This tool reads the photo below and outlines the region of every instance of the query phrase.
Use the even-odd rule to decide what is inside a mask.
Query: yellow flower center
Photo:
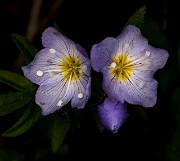
[[[63,73],[64,76],[66,80],[70,80],[70,81],[74,80],[78,80],[82,75],[82,68],[81,63],[76,57],[72,56],[67,56],[65,60],[61,62],[63,63],[60,64],[60,69]]]
[[[129,57],[123,54],[120,54],[118,55],[114,58],[112,65],[111,63],[111,73],[115,79],[119,80],[119,79],[124,81],[129,79],[132,75],[133,67],[134,69],[132,61],[128,58]]]

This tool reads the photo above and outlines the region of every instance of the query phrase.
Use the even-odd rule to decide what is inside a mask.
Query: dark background
[[[27,133],[21,136],[13,138],[0,137],[0,161],[7,161],[13,158],[8,159],[8,154],[11,154],[17,161],[21,160],[26,161],[40,161],[75,160],[92,160],[103,159],[127,161],[129,160],[148,161],[163,161],[167,160],[167,151],[166,147],[171,139],[171,134],[175,126],[175,119],[173,113],[169,108],[169,100],[173,92],[177,87],[179,83],[178,78],[172,81],[165,93],[161,87],[158,87],[158,102],[155,108],[145,109],[139,107],[129,109],[130,116],[127,122],[121,128],[117,134],[113,134],[107,131],[100,133],[98,129],[95,121],[88,109],[84,111],[84,116],[81,121],[81,128],[73,130],[68,134],[60,151],[55,154],[51,153],[50,146],[50,142],[40,130],[44,130],[43,123],[40,123]],[[120,34],[122,28],[130,17],[139,7],[146,6],[146,13],[144,23],[142,30],[143,35],[148,38],[150,44],[157,47],[166,49],[169,53],[170,57],[165,68],[172,67],[175,72],[178,67],[178,62],[177,58],[179,46],[180,29],[179,20],[179,8],[176,1],[170,0],[113,0],[109,1],[97,0],[64,0],[54,12],[49,12],[50,7],[55,1],[43,0],[38,23],[42,21],[38,26],[38,31],[32,37],[28,38],[38,49],[42,49],[41,40],[41,35],[44,29],[49,26],[53,26],[55,22],[68,37],[83,46],[89,54],[92,45],[101,41],[106,37],[111,36],[115,37]],[[33,3],[31,0],[1,0],[0,3],[0,69],[4,69],[16,72],[21,72],[20,66],[24,63],[23,60],[19,55],[19,51],[10,37],[10,33],[16,33],[27,37],[27,28],[29,24],[31,8]],[[0,119],[0,124],[2,129],[12,122],[5,119]],[[8,91],[8,87],[0,83],[1,93]],[[178,69],[175,75],[179,77]],[[161,78],[157,76],[158,81]],[[176,158],[177,161],[180,159]]]

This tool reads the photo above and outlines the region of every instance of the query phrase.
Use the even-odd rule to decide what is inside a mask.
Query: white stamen
[[[148,51],[146,51],[145,54],[146,57],[149,57],[150,56],[150,52]]]
[[[79,93],[78,96],[78,98],[81,98],[79,99],[83,98],[83,93]]]
[[[39,70],[36,72],[36,75],[41,77],[43,75],[43,71]]]
[[[63,102],[61,99],[57,104],[57,106],[62,106]]]
[[[56,50],[52,48],[48,50],[50,51],[49,52],[53,54],[57,51]]]
[[[111,62],[111,67],[114,68],[116,67],[116,63],[114,61],[112,64]]]

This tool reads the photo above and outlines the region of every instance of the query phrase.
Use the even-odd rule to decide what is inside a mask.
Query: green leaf
[[[38,110],[34,108],[34,104],[30,104],[24,113],[16,123],[9,129],[3,133],[2,132],[2,136],[9,137],[15,137],[21,135],[25,133],[31,128],[39,121],[41,114],[40,110],[38,108]]]
[[[20,51],[26,63],[28,64],[33,60],[35,55],[38,51],[33,45],[33,44],[24,37],[20,35],[13,33],[12,32],[11,37],[12,39]]]
[[[172,110],[172,113],[175,119],[174,126],[172,130],[171,131],[171,136],[168,143],[167,142],[166,153],[164,154],[168,154],[166,156],[167,161],[180,161],[180,152],[179,154],[180,150],[180,107],[179,109],[180,101],[179,97],[180,95],[180,87],[178,87],[174,92],[171,99],[170,106],[170,110]]]
[[[61,146],[64,140],[66,135],[68,132],[70,128],[70,126],[71,124],[69,119],[64,115],[60,116],[56,116],[54,119],[52,131],[51,141],[52,149],[53,152],[57,152]]]
[[[15,150],[10,150],[7,148],[1,148],[0,153],[0,161],[24,161],[26,157],[24,156],[26,155]]]
[[[11,92],[4,94],[0,95],[0,116],[10,113],[23,107],[32,99],[33,95],[31,95],[27,92]]]
[[[133,14],[128,20],[126,24],[126,25],[131,24],[136,26],[140,28],[141,28],[142,25],[144,21],[144,16],[146,12],[146,6],[143,6],[141,7],[134,12]]]
[[[0,81],[18,90],[22,90],[21,91],[25,90],[30,91],[34,91],[35,89],[35,87],[33,83],[23,76],[20,75],[16,73],[4,70],[1,70],[0,68]]]

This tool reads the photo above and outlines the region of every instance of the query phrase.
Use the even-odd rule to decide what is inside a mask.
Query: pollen
[[[82,99],[84,95],[82,94],[84,93],[79,93],[78,96],[78,98]]]
[[[68,80],[72,81],[75,80],[79,80],[79,79],[82,75],[83,66],[80,60],[74,56],[67,56],[64,61],[61,62],[60,66],[60,70],[61,70],[63,74],[65,79]]]
[[[38,75],[40,78],[43,74],[43,71],[39,70],[36,72],[37,77]]]
[[[63,102],[61,99],[57,104],[57,106],[60,106],[58,107],[62,106]]]
[[[49,52],[53,54],[57,51],[56,50],[52,48],[48,50],[50,51]]]
[[[122,54],[118,54],[114,59],[112,65],[111,63],[111,67],[114,67],[112,68],[111,69],[111,73],[113,77],[119,81],[123,80],[124,81],[128,80],[132,75],[132,72],[134,68],[133,63],[128,57],[127,55]]]

